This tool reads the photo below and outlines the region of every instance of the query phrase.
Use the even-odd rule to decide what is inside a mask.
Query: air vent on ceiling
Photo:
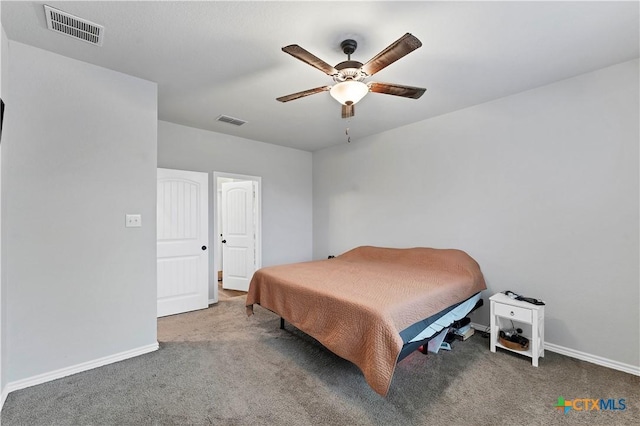
[[[228,123],[231,124],[238,126],[240,126],[246,123],[247,123],[247,121],[232,117],[224,115],[221,115],[216,118],[217,121]]]
[[[102,46],[104,34],[104,27],[86,20],[51,7],[45,4],[44,6],[48,30],[49,29],[95,45]]]

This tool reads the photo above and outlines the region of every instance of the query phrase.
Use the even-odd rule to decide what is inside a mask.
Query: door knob
[[[220,241],[224,244],[227,242],[225,238],[224,240]]]
[[[206,246],[202,246],[202,249],[203,251],[207,249],[207,247]]]

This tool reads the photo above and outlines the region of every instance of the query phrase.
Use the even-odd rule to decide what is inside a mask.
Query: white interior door
[[[240,182],[230,182],[222,184],[221,222],[222,228],[222,262],[223,288],[244,291],[248,291],[250,280],[256,268],[255,257],[255,249],[256,237],[255,233],[256,223],[254,181],[242,181]]]
[[[158,278],[157,295],[157,313],[158,317],[200,309],[208,308],[208,173],[166,169],[158,168],[157,175],[157,273]]]

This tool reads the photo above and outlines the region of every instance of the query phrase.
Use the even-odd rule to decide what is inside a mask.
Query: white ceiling
[[[2,21],[7,38],[158,83],[158,119],[251,139],[311,151],[346,142],[346,128],[353,140],[526,90],[639,57],[639,2],[542,1],[524,2],[363,1],[341,2],[226,2],[118,1],[22,2],[2,1]],[[340,105],[325,92],[286,103],[276,102],[275,97],[333,83],[330,77],[281,51],[284,45],[297,44],[332,65],[347,59],[338,46],[344,38],[354,38],[360,45],[351,58],[364,63],[408,31],[420,39],[424,45],[367,80],[426,87],[427,92],[417,100],[370,92],[356,107],[356,117],[342,120]],[[106,27],[102,48],[47,30],[43,8],[44,3]],[[214,121],[221,113],[248,121],[241,127]]]

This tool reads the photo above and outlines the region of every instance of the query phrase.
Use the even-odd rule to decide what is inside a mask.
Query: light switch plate
[[[126,214],[126,218],[125,227],[140,227],[142,226],[141,215],[142,214]]]

